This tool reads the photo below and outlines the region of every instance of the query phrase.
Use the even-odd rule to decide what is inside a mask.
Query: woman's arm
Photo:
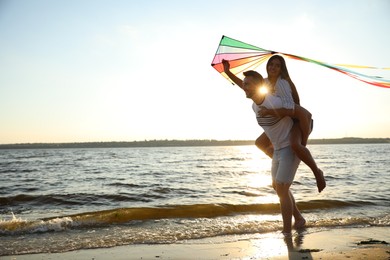
[[[282,106],[283,108],[293,110],[295,107],[295,103],[293,99],[292,92],[290,84],[286,80],[279,78],[277,81],[275,89],[275,94],[281,98],[282,102]]]
[[[272,115],[280,117],[288,116],[293,118],[295,115],[295,104],[292,95],[291,88],[288,82],[285,80],[279,78],[276,84],[277,84],[275,92],[275,96],[276,95],[281,98],[283,108],[273,109],[262,108],[260,116]]]
[[[295,109],[277,108],[279,109],[269,109],[263,106],[261,106],[258,114],[262,117],[269,115],[271,115],[279,117],[283,117],[288,116],[294,118],[295,116]]]

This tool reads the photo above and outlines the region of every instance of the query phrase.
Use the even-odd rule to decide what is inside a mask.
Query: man
[[[254,71],[248,71],[244,72],[245,79],[241,80],[230,72],[230,66],[229,62],[224,60],[223,63],[224,67],[224,71],[234,83],[244,90],[246,97],[253,101],[253,107],[258,123],[262,127],[269,138],[274,148],[272,159],[272,184],[279,197],[283,222],[283,234],[287,235],[291,235],[292,223],[292,217],[294,216],[296,228],[302,228],[306,222],[296,205],[294,197],[289,189],[292,183],[300,161],[291,148],[290,139],[290,131],[293,126],[293,120],[289,117],[278,117],[271,115],[264,116],[261,111],[262,107],[269,109],[275,109],[282,108],[282,100],[278,97],[271,94],[263,94],[260,90],[264,81],[262,76],[258,73]],[[288,98],[292,99],[291,90],[288,84],[285,84],[286,89],[282,90],[289,94]]]

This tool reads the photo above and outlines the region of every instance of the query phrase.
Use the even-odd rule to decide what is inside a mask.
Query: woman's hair
[[[282,56],[278,55],[274,55],[268,60],[267,64],[267,67],[272,60],[277,59],[280,61],[281,65],[281,78],[287,81],[290,85],[294,102],[299,105],[300,104],[300,100],[299,95],[296,88],[289,75],[285,60]]]
[[[249,76],[253,78],[257,84],[262,84],[264,80],[260,73],[257,72],[252,70],[247,71],[243,72],[243,74],[245,77]]]

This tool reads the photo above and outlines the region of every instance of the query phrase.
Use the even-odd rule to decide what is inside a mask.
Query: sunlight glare
[[[261,95],[265,95],[269,92],[267,87],[263,85],[263,87],[262,85],[259,89],[259,91]]]
[[[271,181],[270,176],[268,176],[262,173],[255,173],[257,174],[248,175],[247,178],[247,186],[251,187],[252,188],[256,188],[265,187],[271,184]]]
[[[247,187],[256,188],[265,187],[271,184],[270,170],[271,166],[271,162],[269,158],[261,152],[254,146],[239,146],[240,153],[245,154],[246,159],[242,162],[244,167],[246,168],[247,174],[245,179]]]
[[[288,246],[287,246],[285,241],[281,237],[274,234],[268,234],[270,235],[266,235],[260,239],[255,240],[251,243],[253,243],[253,248],[258,250],[258,252],[254,252],[254,256],[257,256],[263,258],[270,258],[275,257],[288,256]]]

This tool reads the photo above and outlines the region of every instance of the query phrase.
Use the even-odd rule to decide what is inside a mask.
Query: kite
[[[223,76],[231,82],[227,75],[224,72],[222,60],[227,60],[230,64],[230,69],[233,74],[237,75],[248,70],[254,70],[273,55],[275,54],[279,54],[288,58],[312,63],[337,71],[362,82],[379,87],[390,88],[390,79],[371,74],[364,74],[350,69],[365,69],[371,72],[374,71],[381,71],[390,70],[390,68],[382,68],[367,66],[340,64],[332,64],[304,57],[265,49],[230,38],[223,35],[211,65],[215,69]]]

